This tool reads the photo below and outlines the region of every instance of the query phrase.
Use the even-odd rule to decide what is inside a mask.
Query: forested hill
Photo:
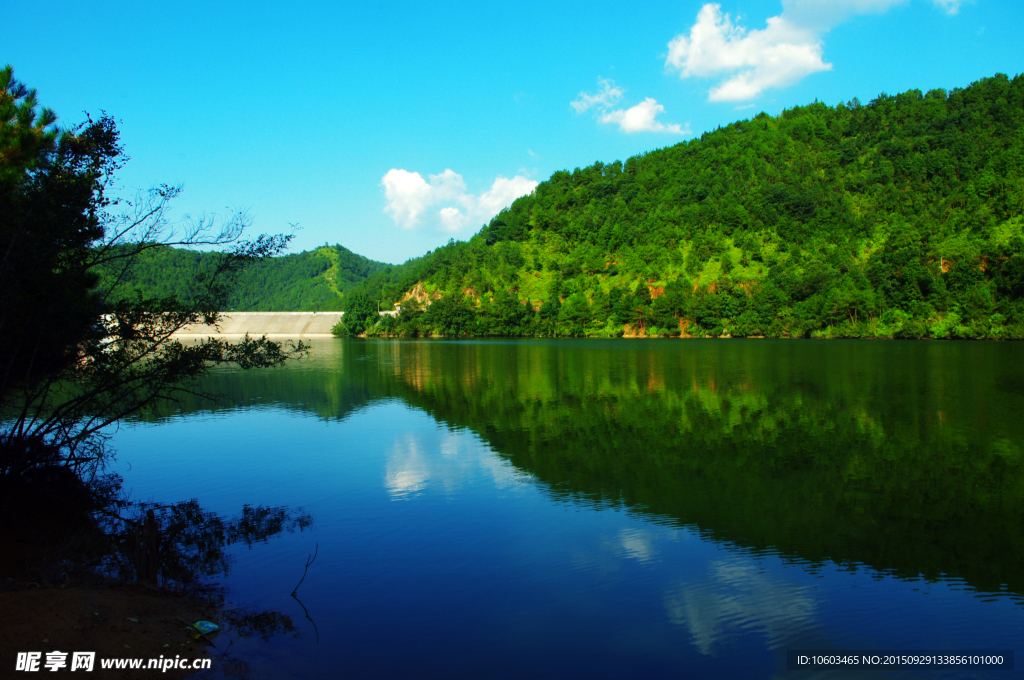
[[[680,144],[617,162],[557,173],[499,215],[467,242],[453,242],[416,260],[377,272],[346,296],[348,331],[374,334],[617,335],[621,334],[810,337],[901,337],[1024,338],[1024,78],[996,75],[962,89],[882,95],[869,103],[809,104],[773,117],[763,113]],[[399,318],[376,321],[376,302],[392,303],[411,296],[422,304],[407,304]]]
[[[226,310],[253,311],[328,311],[341,309],[342,294],[356,284],[389,266],[353,253],[340,245],[322,247],[315,250],[271,258],[250,264],[231,284]],[[159,246],[143,251],[119,292],[121,297],[133,297],[137,290],[151,298],[162,298],[176,295],[180,301],[189,301],[198,279],[214,270],[221,256],[217,253],[196,251]]]

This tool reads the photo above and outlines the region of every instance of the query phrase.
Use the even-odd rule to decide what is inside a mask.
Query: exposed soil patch
[[[183,621],[216,620],[216,613],[202,602],[191,598],[170,595],[135,585],[121,585],[113,587],[29,589],[0,593],[0,618],[4,623],[4,634],[0,646],[0,678],[28,677],[33,674],[15,672],[17,652],[42,652],[42,662],[46,661],[46,653],[56,651],[67,652],[67,666],[57,672],[69,673],[72,652],[96,652],[95,670],[88,677],[109,678],[138,678],[149,677],[184,678],[197,672],[193,670],[170,669],[165,672],[153,669],[133,670],[102,670],[100,659],[121,658],[173,658],[178,656],[189,659],[208,658],[210,647],[201,639],[197,641],[190,637]],[[40,673],[49,673],[40,663]]]

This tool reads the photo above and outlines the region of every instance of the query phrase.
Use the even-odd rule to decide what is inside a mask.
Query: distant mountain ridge
[[[998,74],[961,89],[882,95],[864,106],[855,100],[832,107],[817,102],[772,116],[762,113],[685,142],[618,162],[559,172],[504,210],[467,242],[454,242],[399,266],[381,268],[350,290],[345,302],[347,333],[379,335],[663,335],[795,337],[1024,338],[1024,78]],[[377,319],[376,307],[411,299],[397,319]]]
[[[313,250],[271,258],[254,263],[245,269],[230,286],[226,311],[336,311],[341,309],[343,292],[389,266],[356,254],[339,245],[325,246]],[[165,298],[173,295],[184,301],[190,300],[195,281],[201,274],[212,272],[221,256],[214,252],[201,252],[163,246],[157,246],[142,252],[118,292],[123,297],[132,297],[139,291],[149,298]]]

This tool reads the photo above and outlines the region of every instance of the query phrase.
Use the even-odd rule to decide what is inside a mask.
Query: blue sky
[[[736,120],[818,100],[831,104],[906,90],[961,87],[998,71],[1013,76],[1024,70],[1023,4],[1018,0],[725,0],[716,4],[697,2],[337,3],[221,2],[133,3],[95,1],[88,3],[6,3],[0,59],[69,125],[104,110],[119,120],[130,162],[120,175],[126,193],[164,183],[185,185],[173,214],[180,217],[248,209],[255,232],[279,233],[298,223],[293,252],[336,242],[373,259],[396,263],[477,231],[496,211],[556,171],[616,160],[677,143]]]

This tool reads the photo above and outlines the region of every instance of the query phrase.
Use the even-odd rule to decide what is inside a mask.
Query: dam
[[[212,337],[225,338],[241,338],[247,334],[254,337],[266,336],[270,339],[289,338],[332,338],[331,330],[342,318],[344,312],[222,312],[220,322],[217,326],[198,324],[186,326],[174,334],[175,338],[188,339]]]

